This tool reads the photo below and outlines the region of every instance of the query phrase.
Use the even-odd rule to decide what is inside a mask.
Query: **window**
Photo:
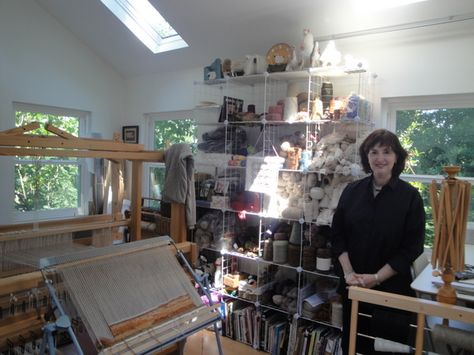
[[[196,125],[191,117],[192,113],[189,111],[177,111],[179,112],[156,113],[146,115],[149,122],[149,130],[150,134],[148,138],[149,142],[147,142],[150,149],[157,150],[163,150],[175,143],[186,143],[190,144],[194,153],[197,144],[196,131]],[[149,178],[147,182],[148,188],[148,196],[154,198],[160,199],[165,175],[165,167],[164,163],[153,163],[148,165],[148,174]]]
[[[431,203],[429,196],[429,185],[433,179],[442,180],[442,167],[449,165],[457,165],[461,167],[460,177],[474,183],[474,142],[472,138],[474,134],[474,95],[443,95],[445,96],[386,99],[386,104],[389,129],[397,133],[403,145],[410,153],[407,167],[402,177],[419,188],[424,200],[427,219],[427,245],[431,246],[433,240],[434,230],[432,218]],[[468,229],[472,235],[474,227],[474,189],[472,189]]]
[[[17,157],[15,161],[15,189],[14,206],[16,219],[20,221],[38,219],[73,216],[82,213],[82,191],[86,188],[83,184],[84,174],[83,159],[62,157],[29,157]],[[87,113],[78,111],[19,103],[14,104],[16,126],[21,126],[35,121],[40,122],[41,127],[28,134],[54,135],[44,129],[44,124],[49,123],[78,137],[84,129]]]
[[[177,49],[189,46],[148,0],[101,0],[104,5],[144,44],[155,54],[158,53]]]

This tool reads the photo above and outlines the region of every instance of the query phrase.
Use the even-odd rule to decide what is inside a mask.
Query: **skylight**
[[[155,54],[157,53],[188,47],[187,43],[180,36],[148,0],[101,0],[101,2],[144,44]]]

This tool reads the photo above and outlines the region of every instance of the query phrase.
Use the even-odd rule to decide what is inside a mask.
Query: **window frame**
[[[72,217],[79,215],[84,215],[88,213],[87,195],[90,189],[90,183],[88,177],[88,165],[85,158],[77,158],[77,162],[68,161],[56,158],[57,159],[40,160],[40,164],[58,164],[73,165],[78,167],[80,172],[79,174],[80,182],[78,187],[80,191],[78,199],[78,208],[61,208],[52,210],[20,211],[16,210],[12,200],[12,207],[13,211],[12,215],[14,222],[24,222],[48,219],[56,219]],[[91,112],[87,111],[36,104],[32,104],[23,102],[13,102],[13,122],[16,122],[16,111],[33,112],[58,116],[63,116],[76,117],[79,121],[79,137],[87,136],[90,130]],[[26,164],[37,163],[37,160],[18,159],[14,157],[14,165],[19,164]]]
[[[396,130],[396,112],[400,110],[435,109],[444,108],[448,109],[463,108],[470,108],[474,107],[474,93],[464,93],[460,94],[433,95],[411,96],[387,98],[382,98],[382,125],[394,133]],[[445,176],[439,175],[400,174],[400,178],[408,182],[420,182],[424,184],[430,184],[434,179],[438,182],[443,180]],[[474,244],[474,222],[470,220],[467,224],[466,244]],[[460,179],[470,182],[474,187],[474,177],[460,177]]]

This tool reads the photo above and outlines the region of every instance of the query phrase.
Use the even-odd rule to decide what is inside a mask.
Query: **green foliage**
[[[193,151],[195,151],[197,142],[196,133],[196,125],[192,119],[183,119],[181,120],[174,120],[156,121],[154,131],[154,148],[157,150],[165,149],[169,144],[182,143],[189,143],[191,146]]]
[[[57,164],[43,164],[40,160],[35,164],[17,164],[15,168],[15,208],[20,211],[24,211],[47,210],[63,208],[77,208],[78,204],[78,187],[79,167],[75,165]]]
[[[441,175],[443,166],[452,165],[457,165],[461,167],[460,176],[474,176],[474,130],[474,108],[456,109],[414,110],[397,111],[396,120],[397,124],[396,131],[402,144],[410,153],[405,173],[421,175]],[[432,218],[431,203],[429,196],[429,185],[418,183],[414,183],[421,193],[425,207],[427,219],[425,244],[431,246],[433,242],[434,230]],[[471,191],[471,208],[469,216],[469,221],[474,221],[474,195]]]
[[[442,167],[448,165],[458,165],[462,167],[460,176],[474,176],[474,139],[474,108],[466,109],[411,110],[397,112],[397,131],[403,144],[411,153],[409,165],[415,174],[434,175],[442,174]]]
[[[154,134],[154,149],[159,150],[166,149],[169,145],[179,143],[186,143],[190,144],[192,151],[195,152],[197,144],[197,128],[193,119],[183,119],[181,120],[173,120],[155,121]],[[160,199],[165,177],[165,171],[164,167],[156,167],[151,169],[150,170],[150,175],[151,197]]]
[[[15,209],[22,212],[41,210],[50,210],[64,208],[77,208],[79,204],[80,168],[76,158],[36,157],[18,157],[15,169]],[[16,125],[21,126],[36,121],[41,122],[41,127],[28,133],[42,135],[53,135],[44,129],[44,123],[50,123],[59,128],[77,136],[79,133],[79,122],[78,118],[30,112],[24,112],[18,111],[16,114]]]

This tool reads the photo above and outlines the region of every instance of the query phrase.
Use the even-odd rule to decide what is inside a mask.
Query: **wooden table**
[[[438,287],[432,281],[438,281],[442,282],[441,277],[436,277],[432,275],[433,269],[430,263],[423,270],[415,279],[410,286],[416,291],[425,294],[432,295],[436,295],[438,291]],[[457,289],[457,296],[458,300],[466,301],[470,303],[474,303],[474,279],[471,279],[468,285],[472,285],[473,291],[468,293]],[[466,264],[474,265],[474,245],[466,244],[465,247],[465,260]],[[460,283],[454,281],[453,286],[456,287]],[[464,281],[461,285],[465,284]]]

